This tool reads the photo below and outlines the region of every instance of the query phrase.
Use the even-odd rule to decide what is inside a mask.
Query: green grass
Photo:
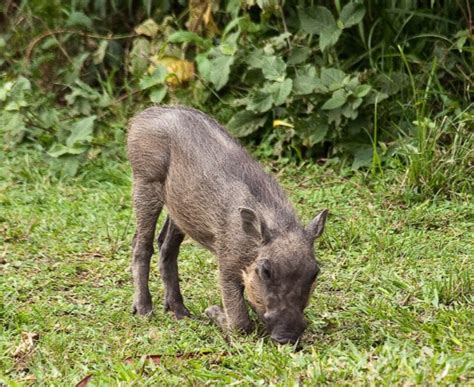
[[[156,308],[153,317],[145,319],[131,315],[132,285],[129,269],[130,243],[134,227],[130,201],[130,181],[128,165],[111,162],[87,169],[84,176],[72,182],[54,181],[45,171],[47,166],[21,155],[0,156],[0,384],[37,383],[52,385],[71,385],[91,374],[93,385],[122,382],[138,384],[276,384],[283,385],[323,383],[369,384],[472,383],[474,364],[474,340],[472,230],[474,208],[468,195],[457,196],[449,201],[439,198],[408,205],[401,199],[400,172],[387,172],[384,177],[371,180],[361,173],[349,178],[339,177],[331,171],[312,166],[286,167],[277,174],[306,222],[320,209],[327,207],[331,212],[325,235],[317,245],[323,272],[306,314],[310,323],[301,349],[276,345],[263,335],[223,335],[203,314],[204,308],[220,301],[215,260],[210,253],[190,241],[183,245],[180,260],[182,291],[194,318],[176,321],[161,309],[163,290],[154,256],[151,286]],[[18,349],[27,333],[39,334],[32,345]],[[159,355],[159,365],[145,359],[146,355]]]

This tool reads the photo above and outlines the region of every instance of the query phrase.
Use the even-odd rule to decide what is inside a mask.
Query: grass
[[[328,207],[331,213],[325,234],[317,246],[323,271],[306,315],[310,323],[301,349],[277,345],[259,334],[224,336],[203,314],[204,308],[220,301],[216,262],[210,253],[190,241],[183,246],[180,258],[182,290],[194,318],[177,321],[160,309],[163,291],[155,256],[151,280],[156,310],[150,320],[131,315],[132,286],[129,264],[133,219],[130,203],[130,181],[128,165],[110,161],[86,170],[83,176],[73,181],[55,181],[48,175],[46,167],[29,155],[0,155],[0,323],[0,383],[13,385],[37,383],[51,385],[75,384],[89,374],[93,384],[126,382],[139,385],[176,384],[271,384],[286,385],[324,383],[331,384],[429,384],[472,383],[474,364],[474,339],[472,235],[473,205],[469,195],[458,195],[448,201],[438,198],[408,205],[401,199],[399,179],[402,172],[391,172],[369,181],[362,172],[345,179],[317,166],[287,166],[277,174],[305,222],[319,209]]]

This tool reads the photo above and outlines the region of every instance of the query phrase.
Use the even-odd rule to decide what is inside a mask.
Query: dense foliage
[[[423,161],[431,165],[444,165],[449,156],[464,169],[470,167],[473,109],[471,104],[473,44],[470,2],[404,1],[318,1],[234,0],[220,1],[80,0],[67,2],[37,0],[5,1],[0,11],[0,131],[7,150],[21,142],[42,149],[61,163],[51,163],[65,174],[74,175],[82,163],[103,154],[110,156],[122,153],[127,118],[136,111],[151,103],[180,103],[194,106],[209,113],[228,126],[235,135],[259,146],[261,156],[301,160],[309,159],[380,171],[386,160],[399,160],[412,167],[408,182],[423,192],[426,180],[434,178],[432,170],[427,177]],[[443,191],[445,182],[441,182],[434,192]],[[454,154],[447,156],[457,140]],[[443,166],[438,173],[446,175]]]

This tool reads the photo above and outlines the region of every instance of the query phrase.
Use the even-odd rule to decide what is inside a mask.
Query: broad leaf
[[[133,43],[133,47],[130,53],[130,70],[136,77],[145,73],[149,63],[149,58],[151,49],[149,40],[145,38],[136,38]]]
[[[262,65],[262,71],[266,79],[271,80],[280,81],[280,82],[284,80],[285,76],[286,69],[286,65],[284,61],[280,57],[272,56],[268,56],[263,58]]]
[[[287,63],[289,65],[295,65],[300,64],[306,61],[311,53],[311,50],[307,47],[295,47],[291,52],[288,58]]]
[[[273,103],[273,99],[271,94],[259,90],[258,89],[254,95],[250,97],[247,108],[252,111],[257,112],[265,112],[271,109]]]
[[[356,87],[354,91],[354,95],[358,97],[363,97],[367,95],[370,91],[372,87],[369,85],[360,85]]]
[[[258,69],[262,68],[263,64],[263,60],[265,57],[265,55],[262,50],[258,49],[254,49],[246,56],[245,61],[251,68],[258,68]]]
[[[73,147],[66,146],[62,144],[56,143],[46,152],[51,156],[55,158],[57,158],[63,155],[69,154],[70,155],[77,155],[85,152],[88,148],[87,146],[79,145],[77,145]]]
[[[11,137],[15,137],[18,136],[22,138],[26,131],[26,128],[23,115],[20,113],[16,113],[8,114],[4,113],[2,119],[2,126],[0,130],[6,133]]]
[[[90,117],[84,118],[77,121],[72,125],[70,131],[72,132],[66,140],[66,144],[68,147],[72,147],[76,144],[80,144],[84,142],[92,140],[93,128],[94,122],[97,117],[95,115]]]
[[[352,169],[355,170],[359,169],[362,167],[366,167],[371,165],[373,157],[373,149],[371,145],[364,145],[362,143],[354,153],[354,159],[352,165]]]
[[[156,85],[151,91],[149,97],[151,102],[158,104],[163,100],[166,95],[167,91],[167,87],[164,85]]]
[[[340,22],[342,22],[343,26],[342,28],[347,28],[359,23],[363,18],[365,14],[365,7],[363,4],[359,3],[350,2],[343,7],[341,11],[340,18]]]
[[[159,84],[163,84],[164,83],[168,72],[167,71],[165,67],[160,65],[154,71],[150,76],[146,76],[140,80],[139,85],[140,89],[143,90],[154,86]]]
[[[343,71],[333,68],[325,68],[321,70],[321,82],[322,82],[324,86],[333,88],[337,85],[341,85],[338,87],[342,87],[342,83],[346,75]]]
[[[333,110],[343,106],[347,99],[347,93],[343,90],[336,90],[333,94],[331,98],[325,102],[321,108],[321,109],[326,110]]]
[[[302,140],[303,145],[309,148],[325,140],[329,128],[328,123],[326,117],[316,116],[312,116],[306,119],[297,121],[296,130],[299,136]]]
[[[212,43],[207,39],[202,38],[202,37],[195,33],[190,31],[186,31],[180,30],[182,31],[177,31],[171,34],[168,38],[168,43],[192,43],[199,47],[207,49],[211,47]]]
[[[62,161],[63,165],[62,166],[62,172],[63,176],[65,176],[72,177],[76,175],[79,167],[79,160],[77,157],[71,156],[65,156],[67,157],[63,157],[61,161]]]
[[[273,93],[273,98],[275,106],[278,106],[284,103],[290,94],[292,90],[293,82],[291,79],[287,78],[282,82],[276,82],[272,85]]]
[[[302,73],[299,74],[295,79],[293,83],[293,90],[296,95],[303,95],[310,94],[315,91],[320,92],[326,92],[327,88],[323,85],[321,81],[316,75],[316,69],[312,66],[306,66]]]
[[[321,6],[314,6],[307,8],[299,8],[298,12],[301,25],[302,29],[306,32],[313,34],[321,34],[325,30],[332,30],[337,29],[336,22],[334,17],[329,9],[325,7]]]
[[[337,42],[340,36],[342,31],[340,29],[336,28],[334,29],[323,30],[320,35],[319,42],[320,47],[321,51],[325,51],[328,47],[334,46]]]
[[[82,12],[71,12],[69,15],[68,19],[66,22],[66,27],[83,27],[87,29],[92,30],[93,28],[93,24],[91,19],[86,15]]]
[[[0,89],[0,101],[5,101],[7,97],[12,89],[14,85],[14,82],[10,81],[8,81],[4,83]]]
[[[205,54],[201,54],[196,56],[195,61],[197,63],[197,67],[200,75],[205,81],[210,82],[211,82],[211,62]]]
[[[223,55],[211,60],[210,66],[210,80],[214,85],[216,90],[222,89],[227,83],[229,79],[231,65],[232,65],[234,61],[234,57],[230,56]]]
[[[236,44],[224,42],[220,44],[219,48],[222,54],[232,56],[237,52],[237,48],[238,49]]]
[[[267,117],[266,115],[258,115],[250,111],[245,110],[235,114],[232,118],[227,124],[227,126],[232,133],[237,137],[244,137],[254,132],[265,124]]]

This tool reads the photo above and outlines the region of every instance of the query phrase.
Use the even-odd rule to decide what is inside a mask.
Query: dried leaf
[[[83,387],[87,386],[89,382],[92,377],[92,375],[88,374],[90,375],[85,376],[81,381],[76,384],[76,387]]]
[[[290,123],[285,120],[274,120],[273,123],[273,127],[283,126],[285,127],[294,128],[294,125]]]
[[[15,366],[18,371],[23,371],[28,369],[28,366],[27,366],[29,359],[34,351],[39,338],[39,334],[34,332],[22,332],[20,342],[16,349],[12,353],[12,355],[15,359]]]
[[[152,68],[160,65],[166,68],[168,72],[166,79],[166,84],[171,87],[178,87],[194,78],[195,72],[194,64],[189,61],[175,57],[169,56],[158,58],[156,56],[151,58],[153,65],[149,67]]]
[[[21,357],[31,352],[34,348],[36,343],[39,338],[39,334],[34,332],[22,332],[21,335],[21,339],[20,343],[13,353],[12,352],[13,357]]]
[[[160,364],[161,360],[161,355],[143,355],[138,359],[133,357],[129,357],[124,360],[124,362],[128,365],[132,365],[138,361],[136,360],[139,360],[145,363],[146,362],[150,362],[156,365]]]
[[[148,19],[135,28],[135,32],[140,35],[144,35],[153,38],[157,35],[159,28],[158,24],[152,19]]]

